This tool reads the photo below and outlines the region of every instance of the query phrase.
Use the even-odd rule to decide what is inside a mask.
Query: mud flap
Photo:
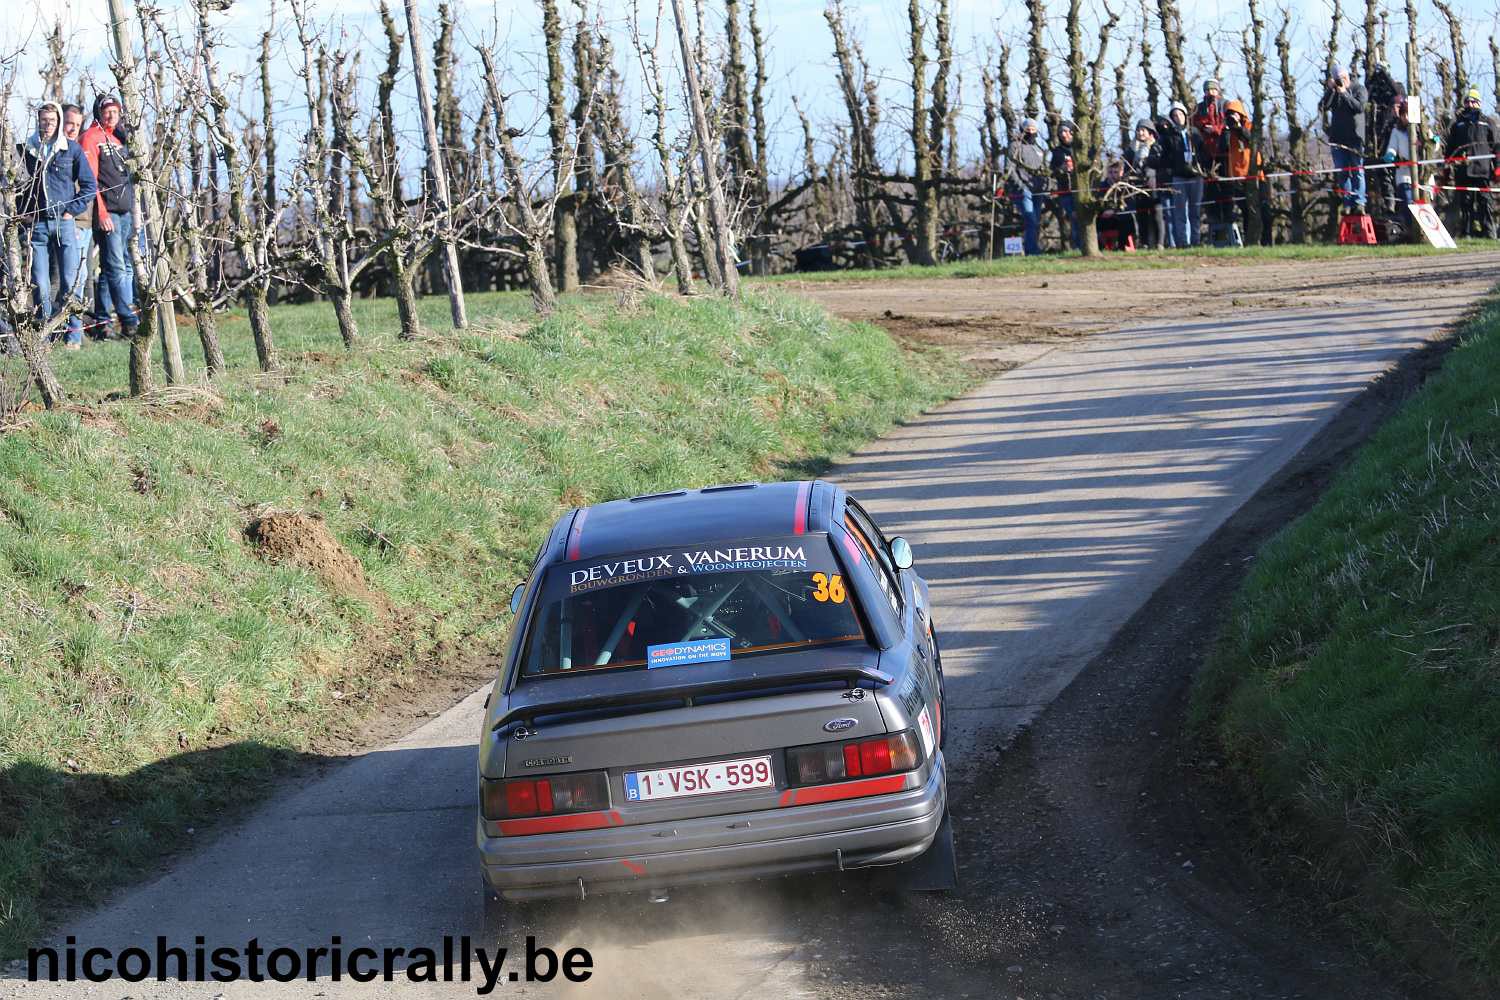
[[[908,863],[885,870],[882,874],[884,883],[893,890],[913,892],[939,892],[955,890],[958,886],[955,846],[950,818],[946,813],[929,849]]]

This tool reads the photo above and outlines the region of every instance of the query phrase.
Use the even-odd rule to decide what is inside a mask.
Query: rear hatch
[[[778,806],[787,785],[785,748],[884,734],[887,727],[870,689],[884,680],[850,588],[824,534],[754,541],[713,551],[665,550],[561,565],[549,571],[523,652],[521,677],[507,697],[505,777],[522,778],[577,771],[607,771],[611,806],[627,824],[754,811]]]
[[[785,748],[887,732],[876,698],[863,689],[855,699],[843,682],[813,682],[766,692],[751,691],[683,699],[674,707],[631,706],[537,717],[524,740],[509,739],[506,756],[506,777],[526,777],[570,771],[607,771],[611,803],[626,823],[661,821],[775,808],[786,785]],[[873,667],[874,651],[864,655]],[[839,660],[856,658],[845,652]]]

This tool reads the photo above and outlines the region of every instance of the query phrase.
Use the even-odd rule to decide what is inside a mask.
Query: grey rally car
[[[477,838],[488,896],[516,900],[617,891],[663,890],[691,883],[892,864],[953,855],[946,803],[942,669],[926,591],[904,539],[887,539],[852,498],[834,484],[820,481],[726,486],[645,496],[574,510],[557,521],[511,605],[518,618],[504,666],[490,696],[479,749]]]

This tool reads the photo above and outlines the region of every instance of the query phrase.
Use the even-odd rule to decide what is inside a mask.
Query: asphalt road
[[[1345,403],[1396,360],[1455,320],[1495,280],[1500,254],[1441,258],[1447,282],[1411,304],[1341,302],[1338,308],[1238,312],[1229,319],[1127,328],[1059,347],[873,444],[831,473],[865,502],[888,529],[913,541],[920,570],[930,579],[948,681],[955,787],[974,781],[966,752],[1003,745],[1051,702],[1165,579]],[[180,945],[291,947],[361,946],[439,947],[442,935],[479,934],[478,878],[472,849],[474,744],[481,715],[482,690],[400,741],[296,786],[153,880],[61,930],[81,947],[153,946],[157,934]],[[500,983],[496,995],[731,996],[790,998],[841,992],[818,970],[828,952],[842,949],[838,914],[866,912],[875,889],[861,877],[809,879],[804,886],[741,886],[679,894],[667,905],[607,899],[553,911],[535,925],[544,945],[591,948],[596,972],[582,988]],[[473,984],[32,984],[0,978],[0,996],[53,997],[474,996]],[[984,847],[971,839],[960,845],[972,864],[983,861]]]

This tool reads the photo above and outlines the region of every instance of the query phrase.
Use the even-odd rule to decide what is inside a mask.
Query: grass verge
[[[373,706],[404,702],[485,671],[483,651],[500,646],[510,588],[523,574],[541,534],[565,507],[667,488],[805,472],[964,388],[970,377],[949,354],[904,351],[879,329],[837,321],[816,306],[764,289],[743,301],[603,298],[569,301],[558,316],[536,323],[518,296],[473,297],[474,331],[408,344],[393,339],[394,313],[387,303],[361,303],[366,343],[352,354],[340,351],[327,306],[281,307],[272,314],[287,361],[283,375],[257,376],[242,318],[223,329],[232,373],[213,393],[167,389],[143,401],[105,401],[124,375],[124,349],[116,344],[57,358],[65,384],[93,403],[43,415],[0,437],[0,956],[19,954],[61,906],[92,901],[191,838],[217,811],[254,798],[269,774],[306,753],[356,743]],[[264,559],[246,530],[269,510],[309,515],[293,520],[334,550],[292,563]]]
[[[1284,245],[1265,247],[1148,251],[1129,254],[1111,253],[1090,260],[1074,254],[1053,254],[1033,257],[1015,256],[989,260],[963,260],[931,267],[904,265],[891,268],[792,273],[751,280],[768,283],[791,282],[834,282],[868,280],[1009,277],[1105,270],[1130,270],[1177,268],[1192,260],[1210,260],[1226,262],[1266,262],[1365,258],[1380,259],[1436,255],[1454,252],[1434,248],[1424,243],[1368,246],[1344,246],[1329,244]],[[1478,239],[1458,240],[1460,250],[1493,250],[1494,241]]]
[[[1338,888],[1344,912],[1409,955],[1424,951],[1427,968],[1461,983],[1500,982],[1500,380],[1500,303],[1493,301],[1463,329],[1443,368],[1367,443],[1318,504],[1261,551],[1195,691],[1193,716],[1223,747],[1271,838],[1294,844],[1297,856],[1313,858],[1313,870]]]

